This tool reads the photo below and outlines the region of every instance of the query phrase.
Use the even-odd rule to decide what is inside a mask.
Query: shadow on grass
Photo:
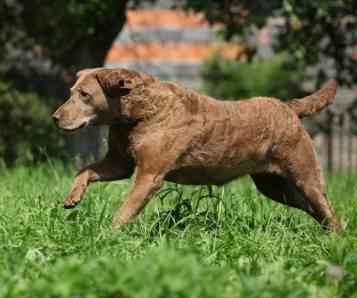
[[[194,225],[196,229],[199,228],[207,230],[216,230],[220,228],[226,208],[226,202],[224,202],[222,195],[218,194],[218,191],[213,189],[213,187],[201,186],[188,189],[178,185],[173,185],[164,189],[157,194],[157,198],[160,202],[160,210],[154,213],[154,221],[150,228],[150,232],[151,236],[161,235],[170,231],[178,229],[178,230],[183,231],[193,226]]]

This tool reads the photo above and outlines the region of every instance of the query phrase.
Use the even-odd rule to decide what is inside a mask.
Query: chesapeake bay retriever
[[[260,97],[239,101],[220,101],[183,87],[171,82],[161,81],[147,74],[125,69],[108,69],[100,68],[86,70],[79,72],[77,81],[71,89],[71,97],[52,115],[56,123],[61,129],[73,131],[91,125],[109,125],[109,149],[105,158],[82,169],[76,177],[72,189],[64,203],[64,208],[72,208],[78,204],[90,183],[98,181],[108,181],[128,178],[135,172],[135,178],[124,203],[114,216],[113,227],[117,228],[131,221],[146,205],[165,180],[183,184],[192,184],[221,185],[243,175],[250,175],[259,191],[266,196],[276,201],[305,211],[323,225],[337,232],[343,230],[326,198],[325,184],[320,165],[317,159],[312,140],[304,128],[299,118],[314,114],[333,102],[336,91],[336,84],[334,80],[329,81],[318,91],[310,96],[285,103],[274,98]]]

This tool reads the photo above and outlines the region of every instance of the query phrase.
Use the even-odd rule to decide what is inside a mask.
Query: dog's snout
[[[52,114],[52,116],[53,120],[57,123],[58,122],[60,118],[60,115],[57,110],[56,112]]]

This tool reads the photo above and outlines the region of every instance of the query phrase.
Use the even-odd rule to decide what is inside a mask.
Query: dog
[[[148,74],[120,68],[114,69],[97,68],[79,71],[77,80],[72,88],[70,98],[54,112],[53,118],[57,126],[63,130],[74,131],[90,125],[109,125],[108,151],[104,159],[84,167],[75,178],[74,184],[64,203],[64,208],[73,208],[80,202],[89,184],[98,181],[109,181],[130,178],[135,171],[135,178],[123,205],[113,216],[113,228],[119,228],[132,221],[160,188],[165,180],[181,184],[200,185],[220,185],[245,175],[250,175],[258,191],[275,201],[305,211],[322,225],[336,232],[342,232],[342,227],[327,199],[323,174],[311,138],[304,128],[300,119],[317,113],[334,101],[336,90],[336,83],[333,79],[324,84],[320,90],[307,97],[284,102],[274,98],[259,97],[238,101],[222,101],[203,95],[172,82],[162,81]]]

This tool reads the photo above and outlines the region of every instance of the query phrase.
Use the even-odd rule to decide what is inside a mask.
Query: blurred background
[[[2,167],[13,167],[20,164],[31,164],[50,159],[78,160],[81,164],[99,158],[105,151],[105,130],[98,128],[89,128],[82,132],[69,136],[59,131],[52,122],[50,115],[68,96],[70,87],[75,80],[75,73],[80,69],[100,66],[113,67],[125,67],[150,73],[166,80],[174,80],[194,89],[221,99],[237,100],[257,95],[272,96],[286,100],[302,96],[313,91],[329,78],[337,78],[339,85],[336,103],[318,116],[307,120],[306,126],[313,137],[325,169],[333,173],[342,172],[351,173],[357,170],[357,37],[357,0],[323,0],[319,1],[295,0],[205,0],[130,1],[124,0],[59,1],[39,0],[2,0],[0,6],[0,162]]]

